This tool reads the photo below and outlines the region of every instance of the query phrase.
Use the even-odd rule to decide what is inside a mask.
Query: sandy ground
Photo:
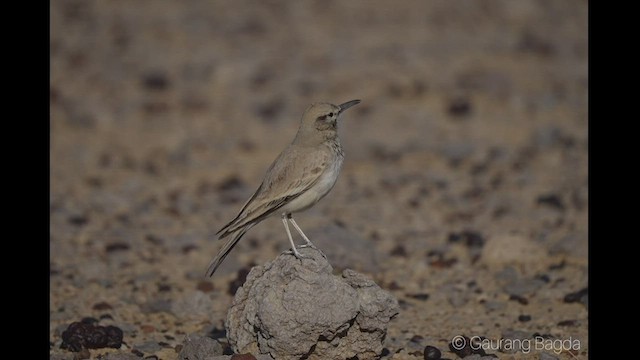
[[[448,346],[458,336],[480,339],[485,351],[502,359],[587,359],[588,311],[586,297],[570,295],[587,288],[588,189],[587,174],[587,3],[583,1],[175,1],[51,1],[50,351],[53,357],[73,359],[73,353],[60,349],[62,332],[71,323],[88,317],[123,330],[125,343],[121,349],[95,349],[83,354],[94,358],[110,352],[130,352],[147,358],[174,359],[186,334],[197,333],[224,339],[221,331],[233,293],[252,264],[263,264],[289,248],[280,220],[272,217],[251,230],[211,280],[202,278],[208,263],[221,245],[213,236],[238,210],[259,184],[268,165],[295,135],[301,113],[311,102],[363,100],[342,118],[340,134],[347,158],[334,190],[314,208],[295,217],[313,241],[327,254],[336,271],[349,267],[366,274],[398,298],[402,310],[387,332],[385,359],[422,359],[425,345],[436,346],[446,358],[458,358]],[[512,348],[504,339],[529,339],[530,347]]]

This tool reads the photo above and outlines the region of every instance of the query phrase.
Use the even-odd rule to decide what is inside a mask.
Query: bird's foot
[[[287,251],[284,253],[294,255],[298,260],[306,259],[310,258],[310,256],[302,254],[295,248],[292,249]]]

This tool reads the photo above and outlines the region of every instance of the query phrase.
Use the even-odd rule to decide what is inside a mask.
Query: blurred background
[[[499,272],[513,265],[523,280],[560,263],[568,264],[560,292],[578,290],[586,285],[587,251],[587,152],[588,54],[586,1],[178,1],[61,1],[50,2],[51,247],[51,339],[54,349],[64,325],[85,316],[101,316],[94,304],[107,302],[112,319],[141,344],[158,343],[159,330],[188,332],[221,325],[234,292],[226,291],[229,281],[250,264],[264,264],[289,246],[279,221],[265,221],[247,234],[211,281],[203,282],[204,269],[222,243],[213,240],[215,232],[231,219],[259,184],[270,163],[293,138],[303,111],[313,102],[323,101],[337,104],[357,98],[363,102],[343,115],[339,132],[347,158],[335,189],[315,207],[296,219],[338,269],[349,267],[369,274],[401,297],[410,293],[445,291],[443,284],[486,272],[486,289],[496,286],[494,301],[502,301]],[[455,330],[435,330],[424,323],[410,325],[424,337],[445,338]],[[530,329],[550,331],[549,316],[542,313]],[[585,319],[573,333],[586,333],[586,314],[578,312],[573,317]],[[149,347],[143,353],[160,353],[168,346]],[[516,255],[497,253],[512,244]],[[447,297],[440,309],[458,306]],[[547,300],[554,290],[549,290],[534,296]],[[140,330],[143,324],[151,324],[155,331]],[[181,342],[178,335],[167,343]]]

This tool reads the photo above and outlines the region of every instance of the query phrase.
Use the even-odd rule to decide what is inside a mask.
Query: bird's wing
[[[312,156],[304,155],[296,148],[291,146],[281,153],[268,170],[262,183],[252,197],[248,200],[234,219],[217,232],[220,239],[249,224],[256,224],[312,187],[317,183],[327,166],[329,160],[329,153],[319,152]]]

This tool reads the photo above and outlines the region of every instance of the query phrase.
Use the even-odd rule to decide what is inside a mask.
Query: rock
[[[83,321],[71,323],[67,329],[61,334],[62,340],[61,348],[69,350],[73,352],[78,352],[84,349],[115,348],[119,348],[122,344],[123,336],[122,330],[114,326],[97,326],[92,323]]]
[[[216,355],[223,355],[223,350],[222,345],[217,341],[208,337],[203,336],[196,334],[188,334],[184,340],[182,349],[178,355],[178,360],[207,360]]]
[[[342,272],[342,276],[333,275],[331,266],[320,250],[305,248],[300,251],[309,258],[300,260],[289,254],[282,254],[273,261],[253,268],[247,277],[245,284],[237,291],[226,321],[227,337],[235,353],[269,354],[276,359],[345,359],[357,356],[361,360],[378,358],[383,350],[382,342],[385,337],[389,321],[398,314],[399,308],[397,300],[363,275],[349,269]]]
[[[433,346],[427,345],[424,349],[424,359],[427,360],[437,360],[441,359],[442,353],[441,355],[441,351],[437,348]]]

